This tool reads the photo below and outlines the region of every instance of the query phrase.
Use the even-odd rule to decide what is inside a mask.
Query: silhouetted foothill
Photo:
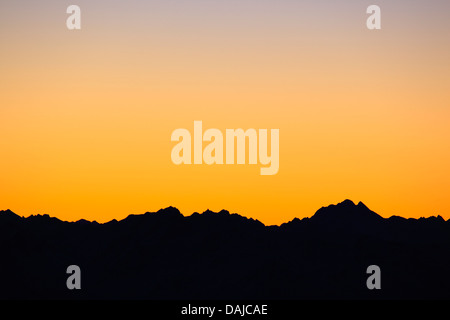
[[[45,215],[38,215],[22,218],[10,210],[0,211],[0,251],[2,255],[0,266],[0,298],[63,299],[320,299],[365,299],[450,298],[450,279],[447,275],[450,268],[450,223],[440,216],[416,219],[407,219],[395,216],[385,219],[360,202],[356,204],[348,199],[338,204],[320,208],[311,218],[295,219],[280,226],[266,226],[259,221],[226,211],[197,213],[184,217],[177,208],[171,207],[102,224],[82,219],[76,222],[67,222]],[[68,290],[66,286],[66,268],[70,265],[80,266],[82,277],[81,290]],[[366,268],[374,264],[381,268],[381,290],[369,290],[366,285]]]

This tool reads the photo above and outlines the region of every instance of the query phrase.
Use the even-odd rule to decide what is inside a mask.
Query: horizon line
[[[311,216],[301,218],[295,217],[291,220],[280,224],[266,224],[257,219],[243,215],[242,214],[224,209],[216,212],[208,209],[202,212],[195,211],[189,215],[185,215],[176,207],[170,206],[154,211],[148,211],[138,214],[130,214],[120,220],[114,218],[105,222],[98,222],[95,220],[90,220],[83,218],[71,221],[63,220],[55,216],[51,216],[48,214],[31,214],[28,216],[20,216],[10,209],[0,210],[0,213],[7,212],[9,211],[20,218],[27,219],[33,217],[43,217],[47,216],[51,219],[56,219],[62,222],[71,223],[75,223],[84,221],[101,225],[107,224],[115,221],[118,222],[122,221],[132,216],[142,216],[150,213],[156,213],[170,209],[175,209],[184,218],[192,217],[197,214],[202,215],[209,212],[216,214],[219,214],[225,212],[229,215],[237,215],[241,217],[261,223],[264,227],[270,227],[275,226],[279,227],[297,220],[311,219],[320,209],[348,204],[355,207],[362,206],[377,215],[384,220],[387,220],[393,218],[399,218],[407,220],[416,220],[432,218],[441,218],[444,222],[450,221],[450,218],[446,220],[439,214],[426,217],[422,216],[418,218],[408,218],[397,215],[392,215],[386,218],[371,210],[362,202],[360,200],[356,205],[351,199],[346,199],[336,204],[331,204],[327,206],[323,206],[320,208]]]

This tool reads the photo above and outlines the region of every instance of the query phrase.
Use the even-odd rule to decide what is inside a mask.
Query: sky
[[[224,209],[271,224],[280,224],[296,218],[308,217],[321,207],[348,199],[362,202],[385,218],[394,215],[414,218],[435,215],[450,219],[450,62],[450,2],[434,0],[360,1],[229,0],[79,1],[44,0],[37,2],[0,0],[0,210],[10,209],[20,215],[47,214],[69,221],[85,219],[103,222],[175,205],[185,216],[208,209],[215,211]],[[175,165],[171,160],[171,133],[180,127],[193,131],[194,120],[203,121],[203,129],[217,128],[223,132],[230,128],[280,129],[280,171],[274,176],[260,176],[260,165]],[[373,3],[381,7],[381,30],[367,30],[367,7]],[[66,9],[71,3],[81,7],[81,30],[68,30]]]

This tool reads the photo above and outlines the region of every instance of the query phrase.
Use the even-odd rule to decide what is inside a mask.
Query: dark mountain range
[[[369,209],[361,202],[356,205],[348,199],[344,202],[319,209],[311,218],[296,219],[280,226],[265,226],[261,222],[224,211],[197,213],[184,217],[177,209],[172,207],[141,215],[131,215],[120,221],[113,220],[103,224],[88,221],[66,222],[43,214],[26,218],[19,217],[9,210],[0,211],[0,299],[257,299],[415,299],[450,298],[450,222],[438,217],[407,219],[395,216],[385,219]],[[81,290],[68,290],[66,268],[71,265],[78,265],[81,269]],[[366,268],[375,264],[381,268],[381,290],[368,290]]]

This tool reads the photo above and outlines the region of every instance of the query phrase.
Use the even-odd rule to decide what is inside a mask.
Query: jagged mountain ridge
[[[427,218],[422,217],[418,219],[412,218],[405,218],[393,215],[389,218],[384,218],[371,210],[363,203],[359,201],[356,206],[353,201],[347,199],[338,204],[320,208],[314,215],[308,218],[302,218],[322,223],[329,222],[327,223],[347,222],[351,220],[359,222],[366,221],[397,220],[407,220],[411,221],[420,220],[429,220],[446,222],[440,215],[436,216],[431,216]],[[231,213],[225,209],[218,212],[214,212],[209,209],[202,213],[195,212],[190,216],[184,216],[176,207],[167,207],[154,212],[147,212],[141,215],[131,214],[122,220],[118,221],[115,219],[104,223],[100,223],[83,219],[73,222],[64,221],[54,217],[50,217],[48,214],[40,215],[31,215],[27,218],[21,217],[10,210],[0,210],[0,219],[29,219],[33,220],[40,219],[49,219],[60,222],[86,224],[107,224],[114,223],[141,216],[158,215],[163,215],[181,218],[188,218],[201,216],[220,215],[236,217],[237,216],[244,220],[254,221],[258,223],[263,224],[258,220],[244,217],[236,213]],[[294,220],[281,224],[285,225],[294,221],[297,222],[301,219],[294,218]],[[273,227],[271,224],[269,227]]]
[[[450,223],[439,217],[408,219],[397,217],[383,218],[362,204],[347,200],[339,204],[321,208],[312,217],[293,220],[280,226],[266,226],[260,222],[223,210],[217,213],[208,210],[185,217],[176,208],[170,207],[156,212],[130,216],[120,221],[114,220],[101,224],[84,220],[67,222],[44,215],[21,218],[9,210],[0,212],[0,250],[1,254],[0,273],[0,298],[127,299],[246,299],[387,298],[450,298],[450,278],[446,275],[450,265]],[[379,265],[383,273],[383,290],[371,291],[366,288],[366,267],[372,264]],[[82,290],[70,291],[65,287],[67,265],[78,264],[82,270]]]

